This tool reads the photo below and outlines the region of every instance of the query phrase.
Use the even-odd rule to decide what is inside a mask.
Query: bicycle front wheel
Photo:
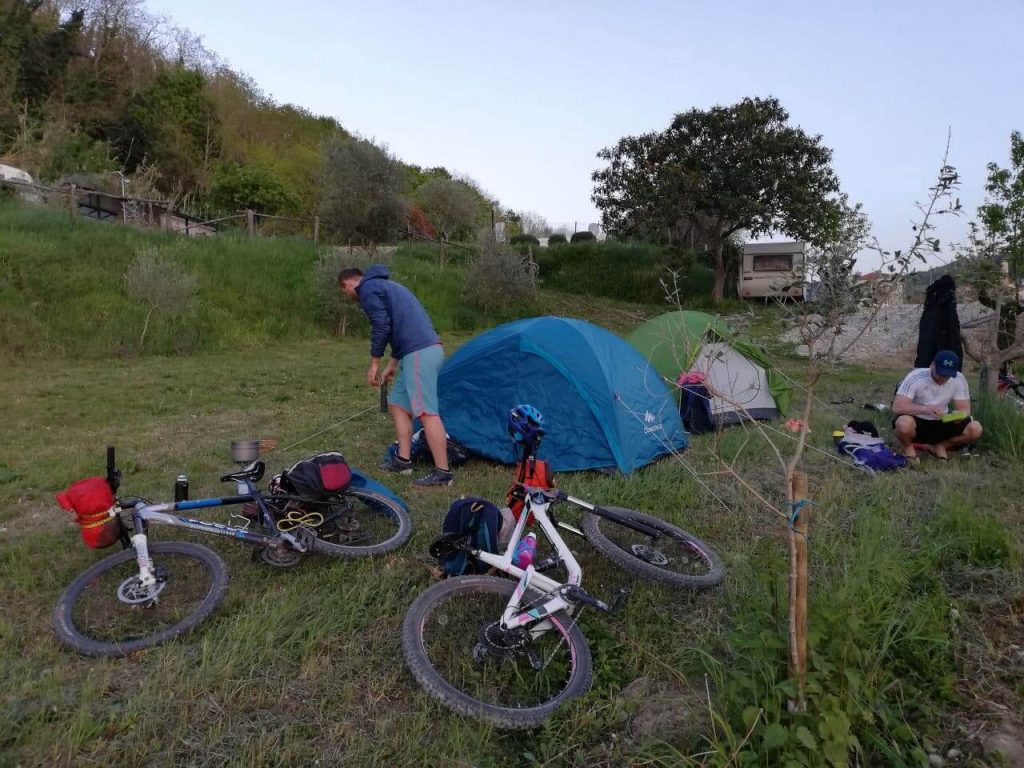
[[[341,496],[339,501],[331,504],[325,522],[316,529],[317,538],[313,541],[313,550],[329,556],[347,558],[367,557],[387,553],[403,545],[410,537],[412,528],[410,516],[401,504],[388,496],[362,489],[349,489]]]
[[[224,597],[228,582],[227,570],[221,558],[205,546],[183,542],[150,543],[148,549],[157,577],[156,585],[144,586],[140,583],[135,549],[128,549],[101,560],[80,574],[68,587],[57,602],[53,616],[54,627],[61,643],[89,656],[121,656],[168,641],[189,632],[205,619]]]
[[[665,521],[638,511],[615,507],[603,507],[612,514],[628,521],[634,521],[656,531],[659,536],[653,537],[633,529],[621,522],[589,512],[582,518],[582,528],[587,538],[595,548],[613,562],[628,571],[653,581],[696,590],[712,588],[720,584],[724,577],[724,566],[719,556],[702,540]]]
[[[403,651],[411,672],[427,693],[458,713],[474,717],[504,729],[524,729],[541,725],[565,702],[588,691],[592,680],[592,659],[586,639],[571,617],[562,612],[546,618],[549,628],[541,632],[541,625],[502,632],[499,621],[517,583],[511,580],[487,576],[465,576],[445,580],[424,591],[409,608],[403,624]],[[524,606],[542,596],[532,589],[524,597]]]

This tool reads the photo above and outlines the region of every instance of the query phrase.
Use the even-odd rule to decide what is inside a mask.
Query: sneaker
[[[403,460],[396,455],[385,458],[379,465],[379,468],[385,471],[408,475],[412,473],[412,464],[411,460]]]
[[[423,487],[444,486],[450,486],[453,481],[453,476],[450,471],[442,470],[435,467],[432,471],[423,477],[413,481],[414,485]]]

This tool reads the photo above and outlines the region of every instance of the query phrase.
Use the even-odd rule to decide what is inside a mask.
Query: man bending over
[[[938,352],[929,368],[914,369],[899,384],[892,405],[894,431],[905,457],[916,458],[915,444],[923,447],[940,459],[948,459],[948,451],[977,441],[982,435],[982,425],[970,417],[970,401],[968,384],[964,375],[958,371],[961,362],[955,352],[945,350]],[[952,402],[953,412],[948,410]]]

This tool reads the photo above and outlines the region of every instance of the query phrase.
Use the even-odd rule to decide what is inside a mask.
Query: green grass
[[[310,242],[299,238],[247,238],[238,234],[193,239],[70,217],[63,211],[22,206],[12,200],[0,200],[0,350],[10,357],[59,356],[79,358],[127,357],[220,351],[329,337],[334,328],[324,322],[313,268],[319,255]],[[409,286],[426,306],[439,333],[480,330],[511,319],[539,314],[539,304],[502,308],[469,309],[461,299],[465,271],[457,265],[439,271],[428,247],[402,247],[388,262],[395,278]],[[149,306],[127,294],[123,276],[140,251],[152,245],[199,281],[193,310],[173,319],[154,313],[143,346],[140,339]],[[358,318],[349,331],[365,335],[367,324]]]
[[[630,477],[567,473],[558,483],[575,496],[651,512],[699,535],[724,556],[728,578],[720,591],[695,596],[638,583],[622,615],[609,618],[585,610],[581,622],[594,656],[594,689],[535,732],[508,735],[454,715],[421,692],[404,666],[398,632],[408,605],[429,584],[430,546],[449,504],[462,493],[501,499],[510,477],[509,468],[473,460],[449,489],[423,491],[374,469],[392,431],[364,382],[365,339],[328,337],[307,305],[295,307],[296,320],[282,319],[286,304],[261,280],[309,275],[316,254],[280,241],[181,241],[0,206],[1,311],[8,357],[0,384],[0,490],[0,702],[0,765],[302,765],[463,766],[920,765],[929,745],[981,759],[971,734],[1000,707],[1024,712],[1024,670],[1007,649],[1019,644],[1024,598],[1019,461],[997,450],[872,478],[835,457],[830,431],[850,419],[870,416],[858,404],[887,399],[903,372],[842,367],[825,380],[814,408],[806,469],[811,477],[809,712],[788,712],[784,523],[721,470],[717,450],[760,495],[781,505],[780,472],[760,433],[739,428],[696,437],[680,460],[665,459]],[[275,436],[283,449],[265,456],[272,473],[315,451],[335,449],[403,495],[411,504],[415,535],[403,549],[372,562],[310,558],[286,571],[253,562],[248,549],[226,540],[201,539],[225,557],[232,580],[225,603],[190,637],[122,660],[85,659],[58,647],[49,624],[53,603],[75,574],[105,554],[88,551],[52,496],[75,479],[102,472],[104,445],[117,445],[127,493],[166,500],[178,472],[188,473],[194,497],[219,493],[232,439]],[[201,275],[231,284],[234,267],[211,263],[221,254],[238,263],[252,253],[254,306],[279,320],[255,330],[225,318],[246,302],[231,290],[199,311],[217,327],[182,355],[116,353],[119,324],[140,321],[115,280],[137,246],[163,242]],[[460,269],[438,270],[426,252],[403,252],[393,259],[394,274],[424,298],[452,351],[490,316],[460,320]],[[624,333],[660,306],[544,289],[530,311],[579,316]],[[605,598],[633,580],[580,540],[571,540],[590,592]],[[64,273],[74,274],[112,308],[87,322]],[[756,340],[770,342],[780,325],[770,308],[757,308],[745,321]],[[767,434],[785,450],[793,438],[769,424]],[[785,354],[777,362],[795,376],[802,363]],[[65,289],[32,308],[47,292],[47,280]],[[153,330],[170,353],[172,329]],[[155,540],[182,537],[155,526]],[[227,523],[227,511],[206,517]]]
[[[1024,461],[1024,410],[1015,403],[1012,394],[1005,397],[990,397],[983,393],[972,407],[973,414],[981,422],[984,428],[981,444],[998,452],[1007,458],[1019,462]]]
[[[376,397],[362,384],[363,341],[301,341],[285,347],[115,362],[22,360],[9,367],[0,383],[0,419],[18,439],[0,444],[0,463],[11,480],[0,484],[0,586],[6,607],[0,622],[1,689],[6,716],[0,725],[0,754],[14,764],[305,765],[311,762],[394,765],[677,765],[691,762],[686,755],[712,750],[703,760],[720,765],[735,748],[760,755],[755,764],[773,765],[780,754],[815,765],[801,726],[822,743],[821,722],[836,730],[829,749],[851,734],[858,737],[866,764],[898,764],[886,749],[912,764],[924,738],[957,745],[955,724],[968,699],[957,699],[957,661],[967,648],[1002,648],[1020,592],[1017,560],[1016,553],[1022,516],[1016,480],[983,460],[926,463],[917,472],[872,479],[815,450],[807,458],[812,480],[812,712],[798,717],[785,713],[784,546],[779,523],[736,484],[712,474],[697,481],[681,464],[667,459],[629,478],[570,473],[559,481],[575,495],[654,512],[703,537],[724,555],[729,571],[722,592],[687,596],[639,583],[623,615],[609,619],[585,611],[582,621],[596,660],[593,691],[537,732],[509,736],[455,716],[422,694],[403,665],[398,634],[405,608],[428,583],[429,545],[451,500],[466,492],[500,499],[509,478],[509,469],[477,461],[458,473],[456,487],[440,491],[416,491],[406,479],[380,478],[409,498],[416,530],[411,542],[393,555],[369,563],[312,559],[283,572],[252,562],[246,548],[207,539],[228,561],[232,581],[226,601],[192,637],[122,660],[87,660],[58,648],[48,624],[52,604],[71,577],[102,554],[87,551],[51,495],[74,479],[102,471],[103,445],[116,443],[126,474],[124,491],[167,499],[177,472],[188,472],[194,495],[217,493],[232,438],[275,435],[283,446],[352,415],[349,421],[290,451],[266,456],[272,471],[316,450],[338,449],[374,475],[375,460],[391,437],[387,419],[371,410]],[[778,473],[742,430],[724,432],[724,451],[753,486],[777,499]],[[591,591],[606,597],[630,580],[581,541],[573,541]],[[972,607],[962,582],[968,560],[999,573],[1003,600]],[[713,436],[700,436],[684,457],[694,473],[714,472]],[[817,409],[813,446],[830,451],[829,423],[840,417]],[[863,386],[859,370],[830,384],[835,396]],[[954,633],[948,606],[955,600],[971,630]],[[764,707],[766,720],[744,741],[751,708]],[[665,718],[684,707],[687,726],[665,727]],[[713,728],[704,696],[704,674],[711,683]],[[961,543],[978,528],[979,514],[988,532]],[[972,498],[970,509],[943,499]],[[179,536],[157,528],[156,540]],[[1017,671],[1003,676],[1024,685]]]

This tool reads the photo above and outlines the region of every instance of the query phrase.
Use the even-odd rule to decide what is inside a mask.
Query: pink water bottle
[[[524,569],[534,562],[537,550],[537,538],[536,534],[531,532],[526,535],[518,545],[515,554],[515,563],[518,567]]]

